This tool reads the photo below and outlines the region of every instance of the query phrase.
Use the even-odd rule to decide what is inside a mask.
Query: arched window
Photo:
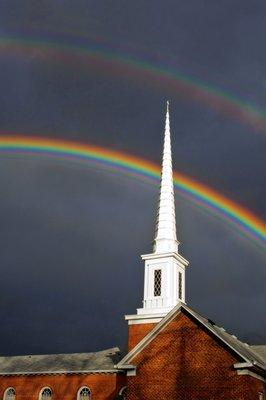
[[[127,391],[127,387],[125,385],[124,387],[120,389],[118,399],[125,400],[126,398]]]
[[[87,387],[83,387],[79,389],[78,393],[77,400],[91,400],[91,392],[89,388]]]
[[[51,400],[52,398],[52,390],[50,388],[46,387],[47,388],[43,388],[40,393],[39,400]]]
[[[16,393],[14,388],[8,388],[5,392],[4,396],[4,400],[15,400],[16,398]]]

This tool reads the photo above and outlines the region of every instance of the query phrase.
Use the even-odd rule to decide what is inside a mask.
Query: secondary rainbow
[[[160,178],[160,167],[153,163],[144,159],[125,153],[97,146],[75,142],[55,139],[35,137],[6,135],[0,132],[0,152],[3,154],[13,154],[42,155],[74,162],[96,162],[117,170],[123,173],[132,174],[157,180]],[[264,222],[250,211],[209,187],[179,172],[174,172],[174,183],[177,190],[178,190],[202,207],[206,209],[217,217],[230,223],[237,227],[239,232],[250,238],[261,247],[265,244],[266,234],[266,227]]]
[[[209,85],[199,79],[184,74],[174,68],[168,68],[143,58],[139,58],[129,53],[118,51],[106,45],[104,46],[97,43],[89,44],[80,38],[68,37],[33,37],[24,33],[23,35],[0,35],[0,52],[10,53],[25,57],[40,58],[44,61],[55,63],[60,61],[64,66],[68,65],[72,68],[80,68],[84,67],[95,68],[103,73],[140,81],[145,85],[152,85],[153,88],[158,87],[172,93],[177,96],[187,97],[202,104],[205,104],[219,111],[253,127],[256,131],[266,132],[266,110],[235,96],[231,93]]]

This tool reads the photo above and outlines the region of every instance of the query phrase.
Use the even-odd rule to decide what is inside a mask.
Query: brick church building
[[[142,308],[137,309],[136,314],[126,316],[128,327],[128,351],[126,355],[122,355],[117,347],[93,353],[64,354],[0,357],[0,400],[116,400],[120,399],[133,400],[266,400],[266,345],[254,346],[242,342],[211,321],[190,308],[185,302],[185,272],[188,262],[179,252],[179,243],[176,236],[176,229],[169,114],[167,106],[160,194],[153,252],[142,256],[145,264],[144,281],[144,295]]]

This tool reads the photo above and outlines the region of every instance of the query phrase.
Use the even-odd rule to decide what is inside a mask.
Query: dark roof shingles
[[[65,354],[43,355],[11,356],[13,357],[0,357],[0,374],[30,374],[34,373],[79,372],[88,372],[105,371],[116,372],[114,365],[118,363],[122,356],[118,347],[92,353],[79,353]]]

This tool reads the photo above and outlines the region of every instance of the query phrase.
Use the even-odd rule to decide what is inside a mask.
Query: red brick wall
[[[238,376],[232,365],[239,360],[227,351],[223,344],[214,339],[210,334],[184,314],[180,314],[135,358],[132,363],[137,366],[137,376],[128,378],[128,395],[127,400],[231,400],[258,400],[258,392],[265,390],[265,383],[249,376]]]
[[[77,400],[77,391],[82,386],[88,386],[92,393],[92,400],[113,400],[121,388],[126,385],[126,376],[111,374],[79,375],[62,375],[50,375],[28,376],[20,376],[0,377],[0,398],[1,400],[7,387],[14,387],[16,391],[16,400],[38,400],[40,391],[43,387],[47,386],[51,388],[53,392],[53,400]]]
[[[156,324],[154,323],[149,323],[145,324],[137,324],[129,325],[128,328],[128,351],[129,351],[139,343],[153,328]]]

